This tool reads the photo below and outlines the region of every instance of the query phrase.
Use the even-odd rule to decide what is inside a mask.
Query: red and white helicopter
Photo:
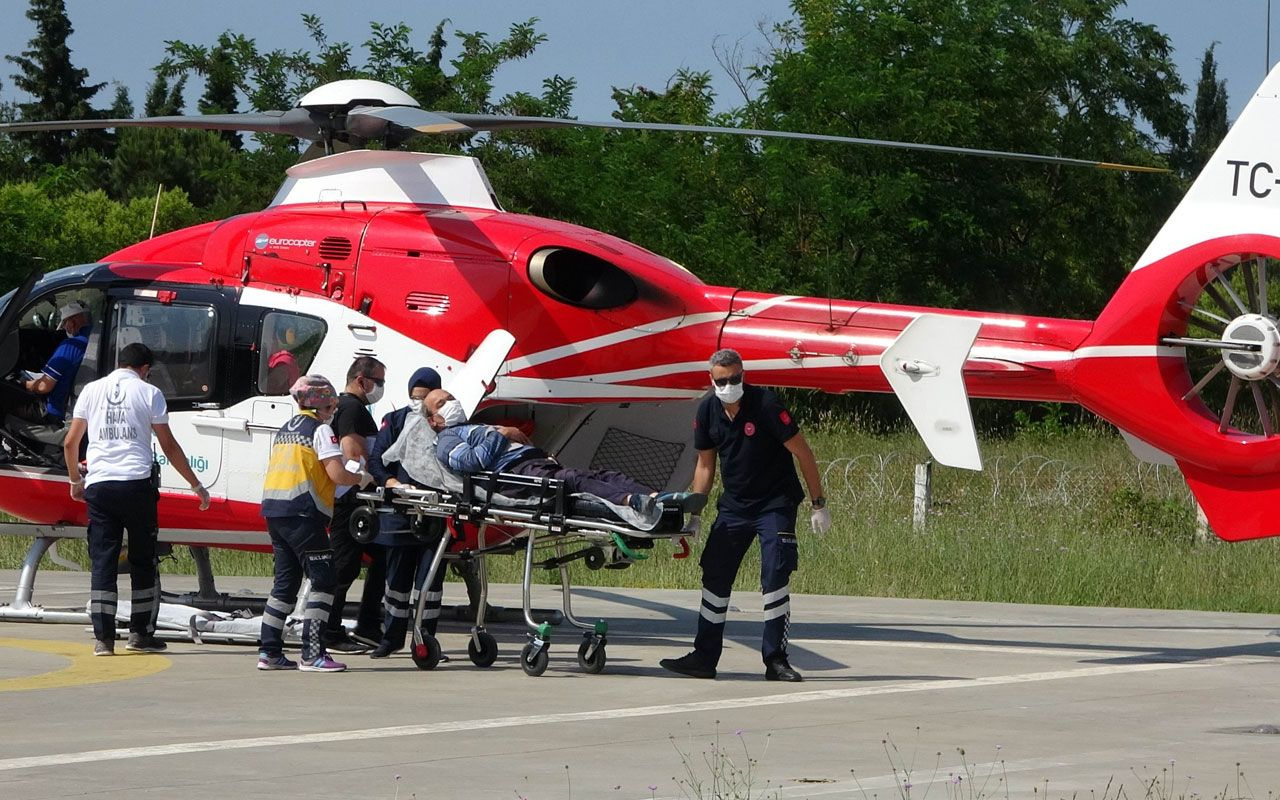
[[[740,350],[753,381],[763,385],[897,393],[934,458],[944,465],[981,469],[968,397],[1077,402],[1119,427],[1139,457],[1178,465],[1217,534],[1230,541],[1280,534],[1280,519],[1266,512],[1280,500],[1280,325],[1280,302],[1270,303],[1269,259],[1280,258],[1280,157],[1272,156],[1271,134],[1280,124],[1280,71],[1272,71],[1181,204],[1096,321],[1044,318],[764,294],[704,284],[678,264],[616,237],[565,223],[502,211],[480,164],[469,157],[357,149],[296,164],[268,208],[141,241],[89,265],[64,268],[31,279],[0,301],[0,374],[39,367],[55,343],[52,311],[72,297],[89,302],[95,324],[81,380],[105,372],[121,346],[141,339],[160,360],[152,374],[169,399],[172,426],[215,503],[202,515],[172,468],[163,469],[161,526],[187,532],[185,543],[265,548],[258,505],[269,440],[294,409],[284,390],[298,370],[341,377],[355,354],[372,353],[389,365],[388,390],[374,416],[404,403],[402,380],[417,366],[436,366],[448,383],[492,331],[510,331],[515,347],[494,361],[495,386],[482,413],[525,422],[537,442],[567,462],[618,467],[656,486],[684,487],[692,471],[687,422],[706,387],[705,356],[721,346]],[[433,113],[394,87],[370,81],[343,81],[311,91],[292,111],[234,115],[12,124],[1,131],[137,126],[173,126],[289,133],[330,145],[337,140],[579,124],[718,133],[716,128]],[[37,525],[49,536],[85,523],[85,507],[69,498],[64,471],[16,458],[0,466],[0,509]],[[758,131],[727,132],[855,142],[863,140]]]

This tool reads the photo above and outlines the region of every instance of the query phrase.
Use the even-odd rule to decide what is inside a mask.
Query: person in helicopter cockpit
[[[67,406],[80,365],[84,358],[92,329],[89,306],[80,300],[70,300],[59,309],[61,327],[68,337],[60,342],[40,373],[25,373],[20,385],[33,396],[26,402],[9,409],[5,427],[12,433],[59,447],[66,433],[65,422]]]

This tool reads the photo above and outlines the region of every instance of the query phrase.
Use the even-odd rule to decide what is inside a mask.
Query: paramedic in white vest
[[[160,390],[148,383],[153,357],[151,349],[136,342],[120,350],[117,370],[86,385],[76,402],[64,449],[72,498],[88,503],[88,548],[92,565],[90,612],[96,640],[94,656],[109,656],[114,654],[118,561],[125,531],[129,537],[128,555],[132,587],[128,650],[140,652],[161,652],[167,645],[154,636],[160,596],[156,550],[158,486],[152,483],[153,458],[152,433],[169,461],[198,497],[201,512],[209,508],[210,496],[190,467],[186,454],[174,438],[168,423],[166,402]],[[78,458],[81,439],[88,433],[87,472],[81,479]]]

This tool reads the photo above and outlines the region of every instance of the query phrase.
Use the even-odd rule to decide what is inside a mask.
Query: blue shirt
[[[65,419],[66,404],[73,387],[78,370],[85,354],[92,325],[85,325],[73,336],[67,338],[59,344],[42,370],[44,374],[55,380],[55,385],[47,397],[45,405],[46,415],[61,422]]]
[[[493,426],[482,424],[464,424],[446,428],[438,434],[436,448],[437,458],[450,469],[459,473],[486,471],[503,472],[520,462],[534,458],[545,458],[546,454],[535,446],[512,443]]]

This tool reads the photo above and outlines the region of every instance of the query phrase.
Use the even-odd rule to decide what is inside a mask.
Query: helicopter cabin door
[[[261,217],[261,221],[249,230],[246,238],[243,267],[243,283],[260,283],[290,287],[317,294],[348,305],[362,236],[370,215],[362,203],[348,203],[330,213],[278,211]]]
[[[151,349],[154,359],[148,380],[165,394],[171,430],[183,447],[194,474],[216,494],[225,494],[218,485],[223,459],[223,429],[212,419],[204,418],[223,405],[228,382],[225,378],[234,304],[217,288],[175,284],[167,287],[155,284],[146,288],[112,290],[109,294],[107,364],[116,364],[120,351],[129,344],[142,343]],[[161,483],[164,488],[187,489],[187,483],[169,463],[157,443],[152,445],[161,468]]]
[[[467,214],[452,210],[385,210],[369,223],[357,275],[353,307],[457,362],[466,360],[493,330],[507,327],[510,264],[473,224]]]

